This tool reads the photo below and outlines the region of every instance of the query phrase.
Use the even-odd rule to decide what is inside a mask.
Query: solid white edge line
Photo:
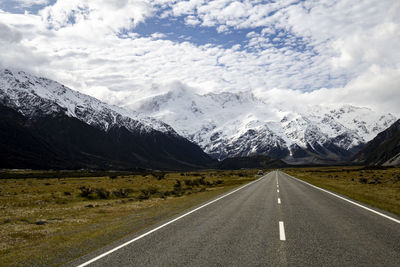
[[[88,265],[114,252],[140,239],[176,221],[181,219],[186,216],[199,210],[232,194],[252,184],[257,182],[266,177],[269,173],[264,176],[256,180],[242,186],[228,193],[209,202],[184,214],[153,229],[139,236],[120,245],[88,261],[77,266],[78,267],[83,267]]]
[[[284,227],[284,225],[283,221],[279,221],[279,227],[280,239],[281,241],[285,241],[286,239]]]
[[[278,204],[281,204],[281,200],[282,199],[278,198]]]
[[[332,195],[343,200],[355,205],[359,207],[369,211],[376,214],[393,221],[400,224],[400,220],[394,218],[382,213],[367,207],[362,205],[358,203],[348,199],[336,194],[329,191],[316,186],[297,178],[292,176],[288,174],[283,172],[283,173],[292,178],[310,186],[320,190],[324,192]]]

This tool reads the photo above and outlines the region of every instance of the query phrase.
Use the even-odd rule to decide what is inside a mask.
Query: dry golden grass
[[[315,185],[347,196],[351,198],[368,204],[375,207],[400,215],[400,168],[388,168],[376,169],[365,167],[315,167],[313,168],[297,168],[285,169],[285,172],[291,175]]]
[[[158,174],[128,174],[115,178],[113,174],[107,174],[97,177],[67,177],[65,173],[56,176],[65,178],[39,178],[0,179],[0,266],[50,265],[58,265],[80,256],[125,236],[138,231],[210,199],[237,186],[253,180],[257,171],[217,171],[182,173],[168,173],[163,177]],[[37,172],[28,172],[28,176],[48,177],[49,173]],[[90,194],[82,197],[82,192],[89,189]],[[10,177],[15,177],[15,173],[9,172]]]

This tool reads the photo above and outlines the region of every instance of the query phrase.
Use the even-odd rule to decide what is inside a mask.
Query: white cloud
[[[400,25],[392,23],[383,23],[364,32],[357,33],[337,40],[333,42],[333,46],[336,51],[338,51],[339,56],[332,59],[333,66],[337,68],[346,68],[359,69],[363,70],[372,65],[378,65],[392,68],[398,66],[400,55],[400,50],[396,48],[400,47]]]
[[[20,42],[22,38],[22,34],[18,31],[2,23],[0,23],[0,42],[3,43],[18,43]]]
[[[57,29],[83,24],[90,24],[86,27],[106,27],[118,32],[120,30],[124,28],[129,29],[136,26],[139,23],[144,22],[147,17],[152,16],[153,12],[153,8],[147,1],[141,0],[119,0],[115,1],[101,0],[58,0],[54,5],[46,7],[40,12],[47,26],[53,27]]]
[[[151,37],[155,39],[159,39],[167,37],[166,36],[166,35],[162,33],[157,32],[152,34],[151,33]]]
[[[220,33],[224,33],[229,31],[229,28],[225,25],[221,25],[217,27],[217,32]]]
[[[34,5],[45,5],[49,3],[49,0],[13,0],[18,3],[20,3],[18,4],[22,7],[30,7]]]
[[[192,16],[187,16],[185,19],[185,23],[191,26],[194,26],[200,24],[200,22],[196,17]]]
[[[125,105],[138,98],[159,93],[177,81],[188,86],[199,93],[229,91],[237,92],[251,90],[271,102],[280,102],[287,107],[315,103],[345,103],[368,106],[400,115],[400,108],[396,100],[400,98],[400,50],[400,9],[398,1],[308,1],[294,5],[294,1],[280,1],[266,4],[262,1],[204,1],[200,0],[182,1],[154,0],[150,1],[132,0],[118,1],[58,0],[56,4],[46,7],[37,15],[0,13],[0,49],[7,52],[0,56],[0,66],[20,68],[55,79],[73,88],[115,104]],[[133,29],[139,23],[146,23],[147,19],[158,14],[157,8],[165,8],[162,16],[183,16],[184,20],[195,32],[203,27],[213,27],[221,33],[247,27],[251,32],[247,36],[247,45],[232,44],[230,49],[215,44],[199,45],[190,42],[190,36],[183,42],[170,41],[165,33],[157,32],[147,38],[133,32],[126,33],[121,29]]]

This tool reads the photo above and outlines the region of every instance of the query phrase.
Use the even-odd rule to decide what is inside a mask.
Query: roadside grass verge
[[[302,168],[290,168],[284,169],[285,172],[295,177],[320,187],[349,197],[353,199],[390,212],[400,216],[400,168],[384,168],[362,167],[347,167],[340,166],[336,167],[324,167]]]
[[[242,170],[238,171],[207,171],[166,173],[162,172],[146,173],[115,173],[103,172],[96,176],[87,177],[86,171],[81,178],[75,171],[71,178],[64,172],[58,172],[54,178],[48,172],[8,171],[9,177],[3,172],[0,185],[0,266],[52,265],[60,265],[130,234],[142,230],[151,225],[166,219],[213,198],[225,192],[255,179],[257,170]]]

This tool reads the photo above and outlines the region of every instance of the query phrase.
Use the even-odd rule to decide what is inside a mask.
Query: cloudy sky
[[[165,90],[181,86],[199,93],[227,91],[231,92],[250,91],[269,102],[283,102],[289,106],[319,103],[346,103],[369,107],[400,116],[400,0],[286,0],[264,1],[192,0],[188,1],[168,0],[0,0],[0,67],[26,70],[35,74],[52,78],[72,88],[114,104],[125,105],[134,99],[150,96]]]

